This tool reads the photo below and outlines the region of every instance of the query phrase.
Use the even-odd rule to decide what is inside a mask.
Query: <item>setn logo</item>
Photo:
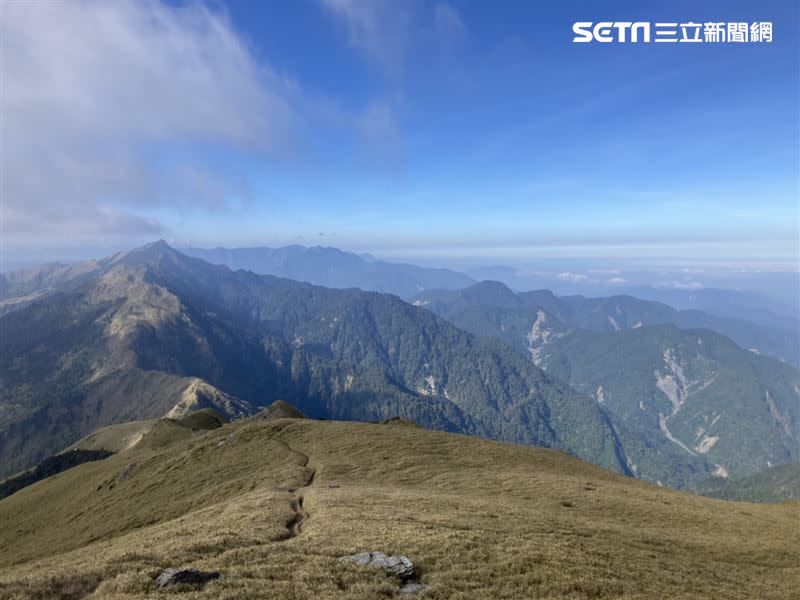
[[[623,42],[627,42],[629,37],[631,42],[638,42],[640,32],[643,36],[642,42],[650,42],[650,22],[597,22],[592,28],[593,22],[576,22],[573,26],[573,31],[576,35],[572,42],[590,42],[594,41],[608,43],[615,41]],[[629,36],[626,34],[630,32]]]
[[[603,43],[618,42],[622,43],[651,42],[651,31],[654,42],[677,43],[769,43],[773,41],[773,22],[693,22],[658,22],[653,24],[649,22],[610,22],[604,21],[595,23],[591,22],[577,22],[573,23],[574,43],[598,42]]]

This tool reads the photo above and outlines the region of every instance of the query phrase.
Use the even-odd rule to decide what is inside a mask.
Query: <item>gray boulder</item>
[[[373,567],[385,569],[396,575],[403,581],[407,581],[415,578],[415,568],[413,564],[407,557],[402,555],[396,556],[389,556],[382,552],[377,551],[373,552],[367,552],[340,557],[339,560],[346,561]]]
[[[156,584],[162,588],[180,584],[199,585],[203,585],[208,581],[216,579],[220,577],[220,572],[206,572],[191,568],[184,569],[170,568],[163,571],[156,579]]]
[[[399,594],[404,595],[410,595],[420,593],[426,590],[428,586],[424,584],[418,583],[407,583],[399,588]]]

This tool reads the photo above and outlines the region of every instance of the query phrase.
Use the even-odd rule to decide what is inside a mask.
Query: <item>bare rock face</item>
[[[202,585],[209,581],[220,577],[220,572],[206,572],[191,568],[186,569],[170,568],[165,570],[157,577],[156,582],[157,586],[163,588],[179,584]]]
[[[340,557],[339,560],[353,562],[367,566],[385,569],[396,575],[404,582],[411,580],[415,578],[415,568],[413,564],[407,557],[402,555],[396,556],[390,556],[378,551],[374,551]]]

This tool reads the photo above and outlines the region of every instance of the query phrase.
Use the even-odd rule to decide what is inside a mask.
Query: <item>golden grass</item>
[[[176,597],[154,587],[153,578],[166,566],[189,566],[222,572],[222,577],[199,590],[179,592],[193,599],[306,598],[389,598],[397,594],[398,582],[384,573],[337,561],[338,556],[371,549],[408,555],[419,568],[422,582],[430,586],[423,598],[643,598],[800,598],[800,503],[775,505],[732,503],[689,495],[624,478],[559,453],[407,427],[299,420],[260,421],[247,420],[158,448],[137,447],[96,463],[88,463],[20,491],[0,503],[0,598],[49,597],[47,591],[72,584],[95,598],[131,599]],[[294,514],[290,504],[314,471],[314,484],[302,490],[307,517],[298,536],[288,537]]]
[[[148,420],[134,421],[107,426],[102,428],[71,445],[66,450],[78,449],[93,450],[104,449],[113,452],[119,452],[132,448],[149,432],[159,420]]]

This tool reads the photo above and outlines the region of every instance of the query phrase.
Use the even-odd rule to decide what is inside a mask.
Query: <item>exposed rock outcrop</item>
[[[398,576],[403,582],[407,582],[415,578],[416,572],[413,563],[405,555],[391,556],[379,551],[371,551],[340,557],[339,560],[346,561],[377,568],[382,568]]]
[[[157,586],[163,588],[180,584],[197,585],[201,586],[210,581],[220,577],[220,572],[206,572],[191,568],[184,569],[170,568],[165,570],[157,577],[156,582]]]
[[[427,585],[419,583],[405,583],[399,590],[399,594],[404,595],[410,595],[420,593],[425,591],[428,587]]]

